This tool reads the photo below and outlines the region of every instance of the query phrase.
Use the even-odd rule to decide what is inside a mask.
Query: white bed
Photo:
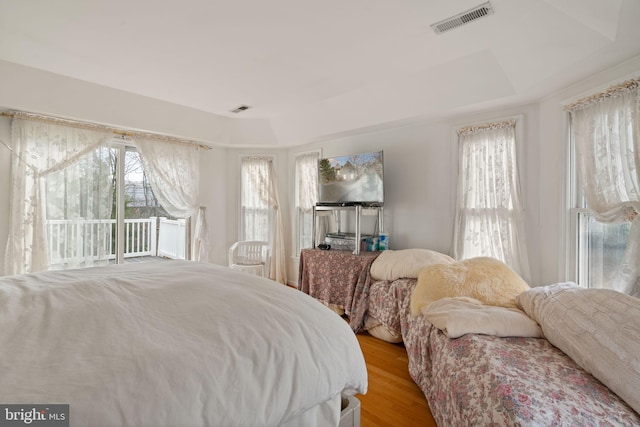
[[[182,261],[165,261],[0,277],[0,402],[4,404],[70,404],[70,426],[290,426],[339,425],[341,394],[365,393],[367,388],[366,366],[357,339],[344,320],[306,294],[265,279],[211,264]]]

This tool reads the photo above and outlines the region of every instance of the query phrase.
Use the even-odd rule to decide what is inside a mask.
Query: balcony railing
[[[106,259],[112,260],[116,258],[116,220],[47,220],[47,238],[51,264],[62,264],[74,261]],[[124,224],[125,229],[124,258],[152,256],[160,256],[175,259],[185,259],[186,235],[186,223],[184,219],[172,220],[162,217],[152,217],[137,219],[125,219]]]

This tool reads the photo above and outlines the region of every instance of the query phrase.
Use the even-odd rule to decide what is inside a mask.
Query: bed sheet
[[[71,425],[193,426],[206,425],[243,426],[277,426],[286,424],[322,402],[338,401],[341,391],[365,393],[367,386],[366,365],[356,338],[346,323],[328,308],[301,292],[266,279],[211,264],[182,261],[167,261],[33,274],[0,278],[0,403],[69,403]]]

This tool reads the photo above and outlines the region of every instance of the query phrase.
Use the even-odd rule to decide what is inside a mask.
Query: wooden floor
[[[356,334],[366,361],[368,373],[368,392],[364,395],[356,395],[361,403],[361,427],[391,426],[395,427],[410,426],[436,426],[423,393],[411,378],[408,371],[408,360],[406,350],[402,344],[391,344],[376,338],[364,332]]]

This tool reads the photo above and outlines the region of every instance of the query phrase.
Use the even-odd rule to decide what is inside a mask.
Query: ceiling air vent
[[[239,113],[247,110],[252,107],[246,105],[241,105],[231,110],[230,111],[230,112],[235,113]]]
[[[487,2],[476,7],[431,25],[432,28],[436,34],[439,34],[453,29],[469,23],[485,16],[493,14],[493,10],[489,2]]]

